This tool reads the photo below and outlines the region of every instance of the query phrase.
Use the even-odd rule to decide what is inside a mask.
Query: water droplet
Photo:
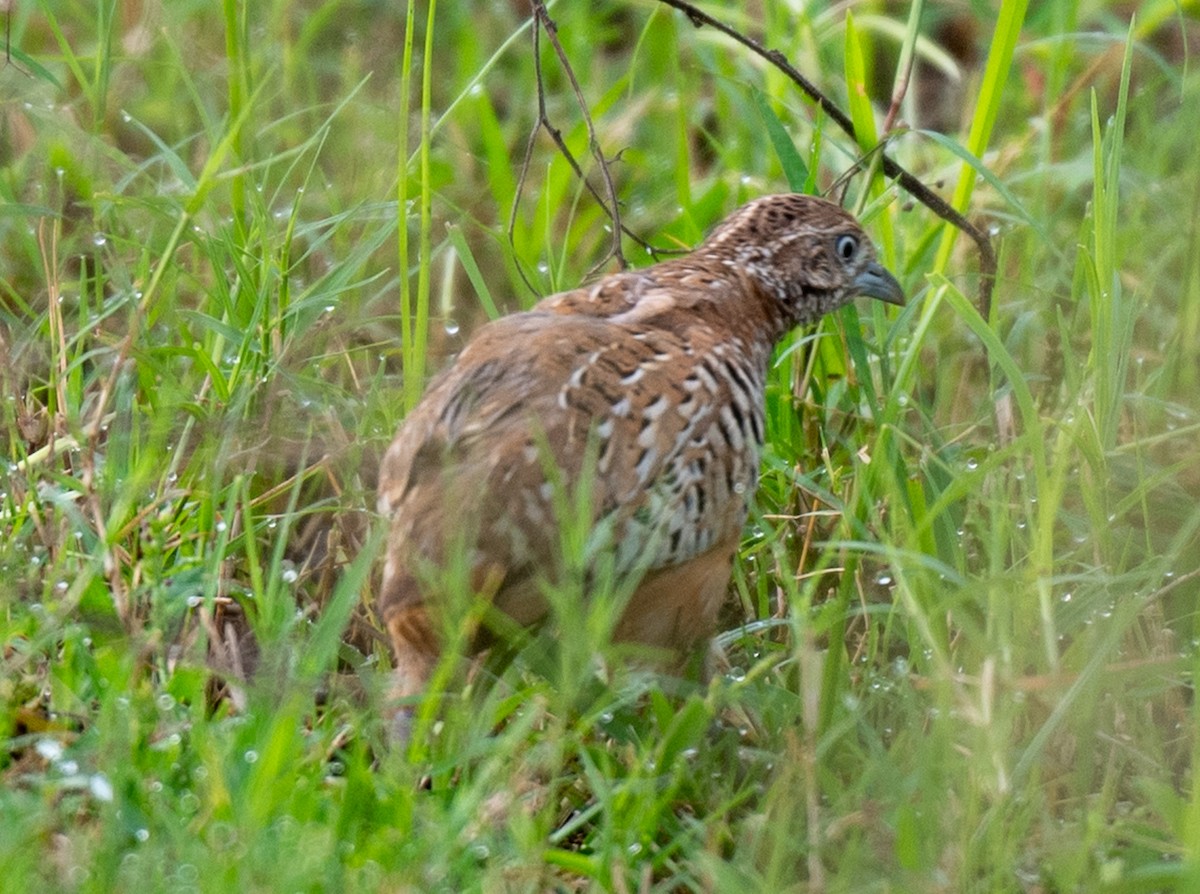
[[[460,330],[460,326],[458,322],[452,319],[445,320],[444,329],[448,336],[457,336]]]
[[[95,246],[100,247],[105,246],[108,240],[105,234],[98,232],[92,235],[92,241]]]
[[[215,528],[216,532],[222,532],[226,531],[227,527],[227,523],[222,520],[216,523]]]
[[[282,571],[281,577],[284,582],[290,584],[295,582],[298,578],[298,572],[293,568],[287,568]]]
[[[89,777],[88,787],[91,793],[97,800],[105,802],[112,802],[114,794],[113,786],[103,774],[97,773]]]
[[[259,757],[258,752],[252,749],[246,751],[243,756],[246,763],[251,764],[256,763]]]
[[[134,833],[136,840],[142,843],[148,841],[150,834],[148,829],[143,828],[139,828]]]
[[[34,748],[42,758],[51,762],[55,762],[62,758],[64,750],[63,745],[56,740],[48,738],[39,739]]]

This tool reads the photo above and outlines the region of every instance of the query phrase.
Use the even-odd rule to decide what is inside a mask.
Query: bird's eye
[[[837,238],[835,245],[836,254],[844,261],[848,261],[852,259],[857,251],[858,247],[858,239],[852,235],[844,234]]]

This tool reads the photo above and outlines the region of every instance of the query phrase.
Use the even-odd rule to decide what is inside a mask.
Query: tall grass
[[[664,679],[604,639],[613,604],[565,587],[549,631],[513,640],[506,657],[469,670],[446,661],[408,753],[386,748],[379,711],[388,659],[371,606],[372,563],[383,528],[371,514],[377,457],[432,372],[482,320],[530,304],[536,294],[578,285],[612,244],[602,213],[543,136],[521,195],[515,182],[537,107],[527,21],[508,5],[245,4],[137,6],[16,4],[0,136],[0,663],[0,866],[5,890],[466,890],[1191,891],[1200,883],[1196,615],[1198,325],[1196,79],[1172,40],[1196,33],[1192,7],[1149,3],[1131,24],[1116,5],[1001,3],[996,15],[929,7],[916,27],[880,5],[715,7],[812,75],[851,110],[865,144],[848,145],[770,69],[655,4],[552,5],[632,228],[660,249],[689,246],[740,201],[781,189],[823,191],[872,144],[897,58],[919,61],[889,151],[997,232],[1001,269],[990,318],[974,309],[971,250],[869,168],[848,193],[911,296],[903,312],[855,307],[783,344],[770,373],[763,482],[740,554],[712,681]],[[587,130],[554,55],[543,45],[547,112],[577,158],[588,158]],[[562,534],[576,559],[587,532],[567,525]],[[953,54],[963,32],[980,65]]]

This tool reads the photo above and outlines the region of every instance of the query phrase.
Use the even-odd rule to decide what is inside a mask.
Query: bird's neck
[[[722,342],[737,342],[765,366],[775,344],[800,322],[791,317],[784,302],[747,269],[718,256],[700,257],[692,256],[662,264],[656,271],[656,281],[677,287],[679,305],[674,315],[681,325],[698,326],[711,331]]]

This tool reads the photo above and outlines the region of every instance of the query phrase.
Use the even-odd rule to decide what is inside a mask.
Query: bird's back
[[[496,320],[480,331],[412,413],[384,459],[379,511],[395,520],[388,546],[390,568],[383,598],[386,604],[422,601],[426,596],[416,564],[423,560],[446,561],[449,549],[467,549],[479,583],[488,575],[499,582],[493,598],[504,609],[508,588],[527,597],[529,579],[559,567],[559,507],[586,481],[592,526],[611,542],[617,573],[662,569],[686,562],[736,538],[745,520],[747,496],[753,492],[763,431],[762,392],[765,358],[745,358],[710,327],[648,325],[647,321],[554,310],[569,294],[548,299],[541,309]]]

